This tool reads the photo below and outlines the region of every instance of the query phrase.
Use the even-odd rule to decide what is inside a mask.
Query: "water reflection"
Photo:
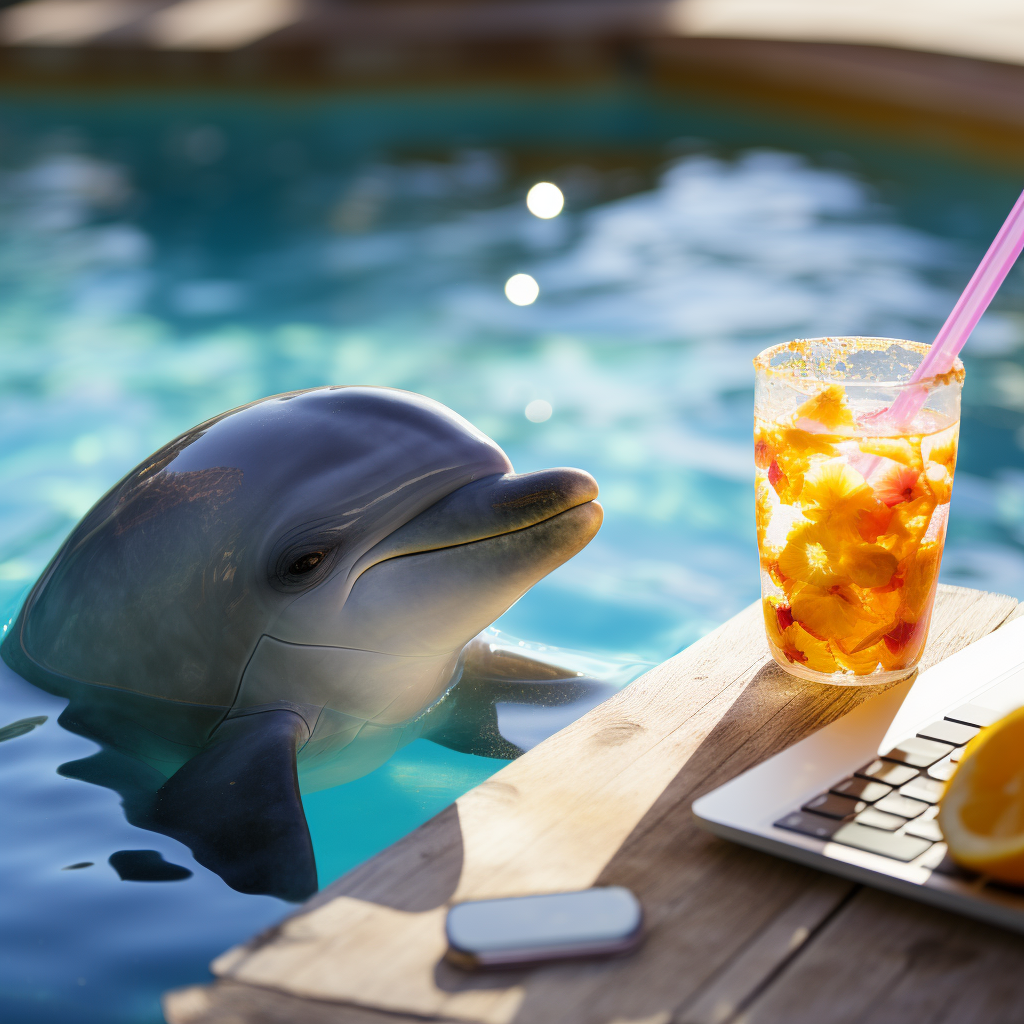
[[[509,301],[518,306],[527,306],[533,304],[539,296],[539,287],[536,281],[531,275],[521,273],[514,275],[506,281],[504,292]]]
[[[526,198],[526,205],[530,212],[540,219],[550,219],[556,217],[562,211],[564,204],[564,196],[560,189],[555,184],[548,182],[539,182],[528,191]]]
[[[426,392],[461,411],[504,445],[524,470],[554,462],[586,465],[600,478],[610,520],[599,542],[511,614],[512,631],[578,647],[598,646],[663,658],[756,595],[748,508],[750,356],[779,338],[842,331],[927,338],[951,305],[988,227],[980,224],[977,243],[919,227],[879,199],[880,187],[857,173],[821,165],[796,152],[754,150],[724,155],[710,145],[634,174],[632,194],[601,201],[621,186],[621,171],[569,166],[559,176],[574,206],[553,220],[540,220],[523,207],[513,156],[499,151],[458,151],[450,158],[311,164],[280,142],[254,171],[246,166],[251,140],[218,127],[226,140],[216,162],[197,162],[174,125],[129,159],[113,159],[116,138],[27,137],[24,159],[0,176],[5,404],[0,416],[4,471],[11,483],[0,499],[0,586],[8,609],[74,521],[127,466],[186,425],[264,393],[331,382],[372,382]],[[1017,594],[1024,581],[1016,431],[1024,420],[1020,314],[1012,313],[1018,270],[996,310],[987,315],[968,349],[967,416],[979,409],[975,433],[968,425],[947,553],[947,576]],[[500,293],[513,268],[515,281],[544,281],[544,301],[516,308]],[[560,413],[538,422],[522,412],[539,394]]]
[[[931,339],[1019,190],[1016,179],[858,140],[637,92],[628,95],[363,98],[343,101],[23,100],[0,103],[0,474],[0,605],[5,619],[82,513],[131,466],[189,425],[261,395],[329,383],[373,383],[420,391],[449,404],[501,443],[519,471],[578,464],[598,477],[607,516],[600,536],[502,617],[508,633],[559,646],[660,661],[758,596],[751,502],[752,356],[764,346],[794,336],[852,333]],[[56,765],[94,755],[96,746],[57,727],[61,701],[2,685],[3,723],[52,719],[0,746],[8,779],[0,812],[21,839],[0,849],[0,870],[20,882],[4,906],[6,994],[34,1020],[158,1021],[158,990],[204,976],[206,959],[281,915],[277,901],[233,893],[174,841],[127,825],[114,793],[55,775]],[[942,577],[1024,597],[1024,313],[1024,269],[1018,267],[969,344],[960,458]],[[398,837],[495,769],[495,762],[416,742],[372,776],[304,800],[320,867],[331,877]],[[150,851],[194,875],[173,885],[124,884],[108,860],[112,853]],[[548,220],[532,214],[523,197],[540,181],[557,182],[566,207]],[[544,286],[540,301],[517,308],[503,294],[506,280],[521,272]],[[532,737],[512,705],[498,710],[525,745]]]
[[[532,422],[537,423],[541,423],[546,421],[552,417],[553,409],[550,403],[542,399],[535,399],[528,403],[524,411],[526,418]]]

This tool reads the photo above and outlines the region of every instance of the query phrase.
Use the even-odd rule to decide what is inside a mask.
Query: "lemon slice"
[[[957,769],[948,783],[940,804],[938,823],[954,860],[966,867],[1009,883],[1024,884],[1024,708],[1020,708],[981,732],[965,748]]]

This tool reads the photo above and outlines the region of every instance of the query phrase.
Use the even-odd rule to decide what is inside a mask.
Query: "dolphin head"
[[[557,469],[517,476],[499,446],[438,402],[406,392],[376,387],[334,387],[274,396],[224,414],[185,433],[128,474],[79,522],[35,586],[4,646],[4,657],[32,680],[57,689],[62,681],[95,684],[163,699],[243,712],[283,704],[336,711],[335,732],[408,721],[439,697],[454,678],[462,647],[542,577],[582,548],[598,530],[602,515],[593,478],[579,470]]]

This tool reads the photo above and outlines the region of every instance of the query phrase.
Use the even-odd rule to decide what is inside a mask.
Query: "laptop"
[[[969,739],[1007,713],[1024,705],[1024,617],[1002,627],[930,669],[871,698],[839,720],[694,802],[693,813],[699,823],[721,837],[860,882],[1024,933],[1024,888],[1011,887],[962,869],[949,858],[936,819],[939,798]]]

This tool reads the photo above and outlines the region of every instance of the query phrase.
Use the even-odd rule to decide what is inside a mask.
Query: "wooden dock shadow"
[[[689,806],[696,798],[853,708],[876,688],[837,688],[796,680],[770,661],[758,670],[609,859],[595,885],[621,884],[633,889],[648,907],[665,901],[665,880],[675,867],[681,882],[677,899],[686,899],[694,884],[705,889],[699,913],[715,913],[715,901],[731,888],[755,900],[766,883],[783,899],[791,898],[812,871],[721,841],[694,825]],[[455,894],[464,865],[464,843],[457,805],[453,805],[389,850],[383,858],[371,860],[320,893],[304,911],[343,895],[417,914],[443,906]],[[646,959],[660,960],[655,943],[649,943],[631,958],[602,961],[580,961],[523,971],[470,973],[452,967],[439,957],[433,964],[433,980],[438,990],[451,994],[512,989],[528,981],[526,997],[515,1021],[542,1019],[549,986],[570,991],[576,981],[592,989],[595,970],[611,978],[632,973]],[[622,995],[622,1011],[636,1012],[638,997],[653,1013],[668,1010],[654,985],[642,996],[632,981]],[[649,937],[662,934],[670,922],[648,910]],[[665,870],[649,871],[654,849]],[[593,738],[604,744],[613,724]],[[777,901],[763,901],[765,920]],[[694,865],[699,866],[700,880],[692,878]],[[656,885],[660,891],[656,901],[649,891]],[[677,727],[684,730],[692,725],[688,719]]]
[[[679,974],[692,976],[695,991],[711,978],[723,952],[718,937],[728,931],[738,950],[821,876],[816,871],[721,840],[699,827],[691,816],[691,803],[699,797],[849,711],[883,687],[855,688],[824,686],[795,679],[770,662],[760,668],[689,757],[605,865],[595,885],[625,885],[637,894],[646,908],[647,942],[629,958],[546,967],[533,972],[513,1024],[546,1019],[554,999],[568,1006],[574,1000],[590,1000],[601,1019],[669,1019],[680,1007]],[[706,968],[701,965],[702,951],[694,946],[694,935],[704,935]],[[842,900],[845,882],[835,884],[835,900]]]

